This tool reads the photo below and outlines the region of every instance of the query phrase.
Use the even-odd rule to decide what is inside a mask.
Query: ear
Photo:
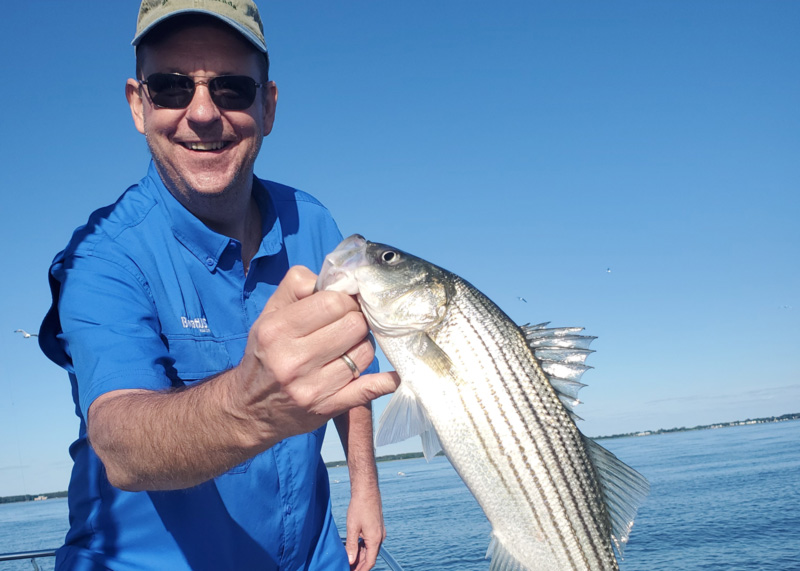
[[[144,126],[144,104],[142,90],[138,81],[132,78],[127,80],[125,89],[127,101],[128,101],[135,126],[138,131],[143,134],[145,133]]]
[[[274,122],[278,97],[278,90],[274,81],[270,81],[262,87],[265,91],[263,100],[264,104],[263,131],[263,136],[267,136],[271,132]]]

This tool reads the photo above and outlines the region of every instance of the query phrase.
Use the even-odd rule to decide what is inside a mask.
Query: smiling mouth
[[[221,141],[217,141],[215,142],[198,142],[182,143],[183,146],[188,149],[194,151],[207,152],[220,150],[226,147],[229,143]]]

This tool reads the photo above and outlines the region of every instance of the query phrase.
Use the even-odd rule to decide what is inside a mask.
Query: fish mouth
[[[315,286],[315,291],[329,290],[342,292],[351,295],[355,295],[359,293],[358,283],[355,276],[355,270],[366,262],[366,249],[368,242],[364,237],[358,234],[354,234],[344,240],[325,258]]]

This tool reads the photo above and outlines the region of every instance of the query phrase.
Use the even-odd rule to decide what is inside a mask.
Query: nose
[[[220,111],[212,99],[206,82],[197,81],[194,95],[186,111],[186,115],[189,121],[196,123],[212,123],[220,118]]]

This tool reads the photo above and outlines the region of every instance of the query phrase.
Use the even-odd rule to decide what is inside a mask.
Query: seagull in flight
[[[24,338],[27,338],[34,337],[38,337],[38,334],[34,333],[33,334],[29,333],[22,329],[18,329],[14,331],[22,334]]]

